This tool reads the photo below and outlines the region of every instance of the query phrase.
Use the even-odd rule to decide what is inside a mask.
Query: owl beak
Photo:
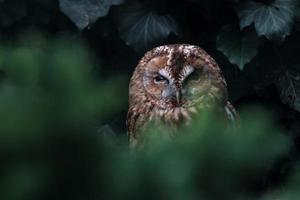
[[[176,96],[177,104],[179,105],[181,102],[181,98],[182,94],[181,96],[181,90],[179,89],[180,90],[176,90]]]

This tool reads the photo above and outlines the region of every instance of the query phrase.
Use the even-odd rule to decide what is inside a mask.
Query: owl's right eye
[[[157,83],[165,82],[168,83],[168,79],[165,77],[161,75],[158,75],[154,77],[154,81]]]

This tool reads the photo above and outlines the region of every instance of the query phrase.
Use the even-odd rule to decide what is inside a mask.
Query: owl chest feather
[[[171,105],[165,106],[162,109],[161,105],[154,101],[149,100],[151,101],[146,101],[139,104],[139,106],[135,106],[130,109],[130,113],[132,113],[131,118],[131,120],[133,124],[132,126],[135,131],[145,125],[144,123],[146,122],[157,121],[162,122],[167,124],[178,125],[182,123],[188,122],[191,118],[191,114],[196,112],[196,108],[192,107],[184,108],[186,107],[176,107]]]

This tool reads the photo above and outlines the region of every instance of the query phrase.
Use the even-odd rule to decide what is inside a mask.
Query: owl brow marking
[[[164,68],[162,70],[161,68],[158,72],[160,75],[166,77],[169,81],[173,80],[171,75],[169,71]]]

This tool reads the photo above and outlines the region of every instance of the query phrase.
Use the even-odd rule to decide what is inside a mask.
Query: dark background
[[[53,38],[66,38],[77,41],[81,41],[89,52],[92,76],[96,81],[114,84],[114,80],[121,78],[121,84],[116,84],[117,91],[121,91],[116,98],[122,102],[116,111],[109,113],[104,117],[92,119],[97,132],[115,135],[125,135],[126,131],[125,122],[128,103],[127,97],[128,82],[137,63],[145,52],[158,45],[177,43],[187,43],[200,46],[205,50],[216,60],[223,72],[227,82],[230,100],[239,112],[248,107],[255,105],[271,113],[272,124],[284,130],[285,134],[292,137],[293,144],[289,155],[270,172],[268,185],[258,186],[257,192],[269,187],[269,182],[275,185],[286,177],[278,171],[291,167],[290,163],[296,163],[299,155],[300,101],[300,21],[299,2],[291,0],[254,0],[250,1],[234,0],[220,0],[146,1],[131,0],[126,1],[116,0],[42,0],[0,0],[0,40],[2,46],[9,46],[22,38],[38,33],[42,35],[45,41],[51,41],[46,45],[50,46]],[[46,150],[52,152],[47,157],[54,163],[58,163],[68,157],[72,149],[83,148],[84,152],[78,150],[78,154],[82,154],[85,163],[91,164],[98,161],[84,157],[91,152],[84,145],[93,144],[92,137],[74,137],[70,142],[68,138],[68,132],[72,132],[69,128],[61,137],[53,138],[48,142]],[[81,185],[72,185],[75,181],[91,184],[94,180],[85,164],[79,167],[82,180],[73,177],[74,171],[66,175],[66,171],[72,164],[66,162],[64,166],[57,165],[57,171],[63,174],[57,182],[68,185],[74,190],[77,186],[81,192],[88,191],[93,195],[97,194],[96,189],[87,187],[86,191]],[[73,195],[80,199],[78,195],[62,190],[56,184],[55,192],[47,192],[49,199],[68,198]],[[65,154],[57,157],[60,153],[53,151],[51,145],[58,145]],[[1,66],[1,77],[4,81],[10,74]],[[57,128],[61,131],[62,126],[55,123],[57,127],[53,131]],[[66,42],[67,47],[73,48],[71,44]],[[87,141],[79,145],[82,139]],[[55,42],[63,43],[64,39]],[[255,11],[259,14],[251,16]]]

